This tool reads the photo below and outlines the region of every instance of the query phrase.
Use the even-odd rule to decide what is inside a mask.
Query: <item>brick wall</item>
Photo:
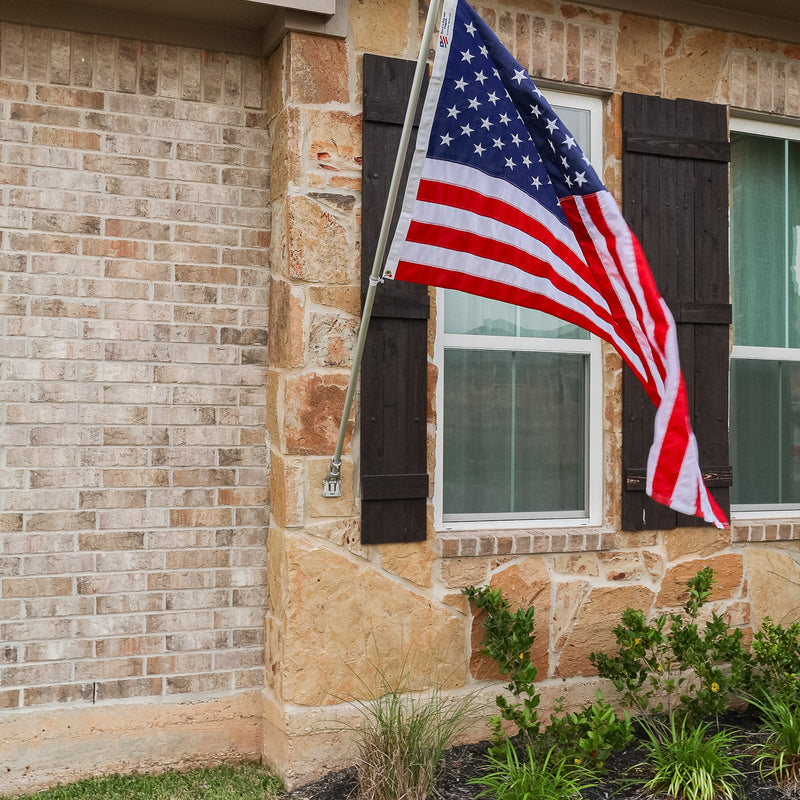
[[[264,436],[268,263],[268,137],[262,105],[262,61],[239,56],[2,23],[0,29],[0,439],[0,707],[242,689],[262,684],[268,490]]]

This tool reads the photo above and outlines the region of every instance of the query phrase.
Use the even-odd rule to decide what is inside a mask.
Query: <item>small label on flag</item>
[[[449,47],[455,16],[451,10],[447,7],[444,7],[442,14],[439,36],[439,48],[445,48]]]

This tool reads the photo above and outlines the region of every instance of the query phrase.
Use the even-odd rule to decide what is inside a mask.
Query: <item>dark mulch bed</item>
[[[743,771],[738,797],[744,800],[800,800],[800,787],[782,787],[761,778],[749,752],[751,745],[758,741],[757,721],[746,713],[730,713],[720,724],[737,728],[741,736],[741,760],[738,767]],[[447,750],[432,800],[474,800],[479,788],[469,784],[470,779],[479,777],[485,766],[484,757],[489,743],[484,742],[456,747]],[[582,796],[585,800],[649,800],[656,796],[644,792],[630,780],[638,775],[646,775],[646,771],[638,767],[643,756],[635,739],[626,750],[611,757],[607,762],[608,774],[602,784],[585,792]],[[356,773],[353,767],[327,774],[321,779],[283,795],[281,800],[346,800],[356,796]]]

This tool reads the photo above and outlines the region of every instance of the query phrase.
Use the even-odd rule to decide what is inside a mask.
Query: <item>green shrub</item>
[[[737,787],[736,778],[742,774],[736,765],[737,757],[730,752],[738,739],[734,731],[723,729],[708,736],[709,723],[693,724],[685,714],[679,718],[673,715],[666,722],[650,718],[644,722],[646,737],[641,744],[647,756],[643,765],[651,771],[653,777],[643,782],[643,789],[649,792],[664,793],[667,797],[681,800],[733,800]]]
[[[579,712],[571,712],[558,717],[561,707],[557,707],[549,725],[545,732],[545,739],[555,744],[560,752],[567,760],[581,765],[591,770],[600,772],[604,770],[607,758],[613,753],[623,750],[633,737],[633,730],[630,718],[627,712],[621,719],[617,715],[613,707],[604,700],[602,693],[598,690],[595,702]]]
[[[535,685],[538,670],[531,662],[530,653],[534,640],[534,607],[521,608],[512,613],[509,604],[502,596],[501,589],[467,587],[463,592],[477,608],[485,613],[482,651],[494,660],[501,674],[510,679],[507,687],[516,700],[509,702],[502,694],[495,699],[501,714],[492,719],[492,744],[490,752],[497,758],[505,758],[507,739],[501,728],[501,719],[515,723],[523,742],[535,758],[544,758],[549,748],[555,747],[561,756],[586,768],[602,770],[606,759],[613,752],[623,749],[632,737],[631,723],[627,713],[621,720],[599,691],[596,702],[580,711],[558,716],[562,707],[556,708],[549,725],[543,730],[538,715],[540,696]]]
[[[599,676],[611,679],[626,705],[641,712],[674,712],[679,707],[695,720],[723,712],[729,707],[731,696],[740,693],[749,687],[752,669],[751,660],[742,643],[743,633],[737,629],[731,630],[722,617],[713,612],[701,632],[697,619],[701,608],[709,598],[714,581],[712,568],[706,567],[688,581],[689,598],[683,608],[683,613],[663,613],[651,621],[647,620],[642,610],[628,608],[622,613],[621,624],[614,629],[617,651],[614,657],[602,652],[590,654],[590,661],[597,668]],[[651,709],[651,701],[657,693],[666,697],[666,708],[661,700]]]
[[[793,623],[787,629],[773,622],[769,617],[764,617],[760,628],[754,635],[752,648],[755,672],[753,691],[758,694],[777,694],[785,698],[796,697],[800,698],[800,623]]]
[[[463,593],[474,606],[485,613],[482,651],[494,660],[501,674],[509,678],[508,689],[514,696],[515,702],[510,702],[502,695],[497,695],[496,702],[502,719],[513,722],[529,744],[538,736],[540,729],[538,710],[540,696],[535,686],[537,668],[532,664],[530,654],[535,639],[534,628],[534,607],[522,608],[512,613],[508,602],[502,596],[501,590],[488,587],[476,588],[471,586],[464,589]],[[492,725],[496,737],[502,738],[500,718],[493,718]]]
[[[521,762],[514,747],[507,740],[503,754],[489,754],[490,771],[487,775],[471,780],[470,784],[483,786],[476,798],[489,797],[495,800],[569,800],[580,797],[583,791],[597,784],[597,780],[590,771],[578,765],[570,765],[565,759],[556,757],[553,747],[541,758],[537,758],[530,746],[526,750],[527,759]]]

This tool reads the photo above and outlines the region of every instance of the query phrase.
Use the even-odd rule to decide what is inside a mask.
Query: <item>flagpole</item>
[[[349,381],[334,455],[323,483],[323,497],[341,497],[341,459],[351,407],[354,399],[358,376],[377,286],[382,280],[380,275],[403,167],[411,135],[415,113],[427,64],[427,55],[442,0],[431,0],[428,12],[406,112],[399,145],[369,280],[369,284],[362,312],[362,320],[354,354],[354,362]]]

